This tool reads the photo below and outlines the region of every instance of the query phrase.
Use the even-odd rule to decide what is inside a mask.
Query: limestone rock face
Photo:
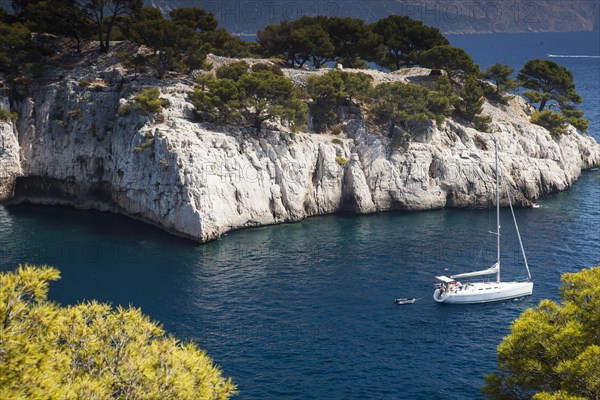
[[[184,81],[128,80],[113,71],[95,85],[81,85],[77,76],[70,76],[32,91],[33,95],[21,102],[16,130],[11,124],[0,123],[0,198],[14,195],[13,201],[29,201],[50,204],[63,204],[118,212],[159,226],[170,232],[201,241],[212,240],[232,229],[301,220],[309,216],[345,211],[363,213],[393,210],[422,210],[446,207],[487,207],[494,195],[495,181],[494,137],[499,141],[503,192],[510,190],[516,204],[524,206],[543,195],[567,189],[575,182],[582,170],[600,165],[600,147],[592,138],[572,132],[554,139],[544,128],[530,124],[525,103],[517,98],[501,108],[486,104],[485,113],[493,117],[492,133],[482,133],[449,119],[440,127],[433,126],[407,143],[396,145],[388,138],[371,131],[360,118],[346,120],[343,136],[275,131],[254,132],[236,128],[217,128],[196,122],[187,94],[193,87]],[[119,111],[135,93],[148,86],[158,86],[168,104],[160,118],[134,110],[127,114]]]
[[[19,146],[15,132],[11,123],[0,121],[0,201],[10,198],[13,193],[15,181],[17,176],[21,175],[21,169],[19,155]]]

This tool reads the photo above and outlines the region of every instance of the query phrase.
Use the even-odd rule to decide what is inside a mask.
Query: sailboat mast
[[[496,138],[494,138],[495,149],[496,163],[496,206],[497,226],[497,230],[496,234],[497,238],[497,263],[498,267],[497,276],[497,283],[501,282],[500,281],[500,205],[499,182],[500,171],[499,167],[498,144]]]

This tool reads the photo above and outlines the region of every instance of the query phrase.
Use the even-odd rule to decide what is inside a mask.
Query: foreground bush
[[[191,343],[182,343],[165,333],[163,329],[134,307],[114,309],[109,305],[93,301],[66,307],[61,307],[47,300],[48,283],[60,278],[59,270],[49,267],[37,267],[25,265],[12,272],[0,274],[0,398],[4,400],[22,399],[228,399],[235,391],[235,387],[204,352]]]
[[[516,399],[555,400],[600,399],[600,290],[600,267],[574,273],[563,274],[561,291],[562,305],[549,300],[542,300],[536,308],[526,310],[511,326],[511,332],[498,347],[498,361],[500,372],[488,375],[483,391],[489,397],[495,399]]]

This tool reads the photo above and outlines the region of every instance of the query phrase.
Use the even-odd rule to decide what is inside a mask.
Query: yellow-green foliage
[[[160,99],[160,90],[157,88],[149,88],[142,91],[133,97],[132,103],[134,108],[140,111],[151,113],[157,113],[161,111],[167,105],[167,101]]]
[[[15,112],[11,112],[0,106],[0,121],[10,122],[14,121],[18,119],[18,114]]]
[[[600,266],[575,273],[563,274],[561,291],[562,305],[549,300],[542,300],[536,308],[526,310],[511,326],[511,332],[498,347],[498,360],[500,372],[489,375],[483,392],[493,399],[508,399],[533,398],[538,400],[579,399],[600,399]]]
[[[73,108],[75,109],[71,109],[68,113],[69,117],[70,117],[74,119],[79,120],[83,118],[83,113],[81,109],[82,108]]]
[[[227,399],[236,392],[230,379],[223,377],[222,372],[204,352],[191,343],[182,343],[165,333],[163,329],[135,308],[116,308],[93,301],[66,307],[61,307],[47,300],[48,282],[60,279],[59,271],[51,267],[37,267],[25,265],[12,272],[0,274],[0,398],[4,400],[32,399]]]
[[[138,146],[134,147],[134,151],[139,152],[143,151],[153,146],[155,141],[153,137],[150,138],[140,144],[140,146]]]
[[[349,160],[343,157],[339,156],[337,158],[336,156],[336,161],[340,166],[344,167],[348,165],[349,161]]]

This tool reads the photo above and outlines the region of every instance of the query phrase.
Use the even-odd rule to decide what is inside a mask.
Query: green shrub
[[[11,122],[15,122],[18,118],[18,113],[14,112],[10,112],[10,111],[0,106],[0,121]]]
[[[236,82],[243,76],[247,74],[250,67],[245,61],[239,61],[217,68],[216,73],[216,77],[219,79],[230,79]]]
[[[152,138],[149,138],[144,142],[140,144],[140,146],[133,147],[135,152],[140,152],[145,150],[153,146],[155,141],[153,136]]]
[[[553,134],[558,135],[566,133],[566,120],[565,116],[561,113],[554,112],[551,110],[547,109],[540,112],[539,111],[534,113],[531,118],[531,122],[537,125],[539,125],[545,128]]]
[[[506,94],[506,92],[516,87],[517,83],[510,77],[515,70],[511,67],[504,64],[496,63],[488,68],[487,70],[480,73],[481,77],[490,81],[494,84],[495,88],[490,85],[485,85],[483,88],[485,96],[492,101],[496,101],[502,104],[507,104],[511,96]]]
[[[269,71],[277,75],[283,76],[284,75],[282,70],[279,66],[274,64],[258,63],[259,64],[254,64],[251,68],[252,72],[264,71]]]
[[[393,135],[396,127],[400,127],[408,132],[416,129],[420,129],[427,121],[436,120],[436,121],[443,120],[444,116],[443,112],[445,107],[440,107],[440,98],[444,95],[437,93],[434,97],[431,91],[422,86],[414,84],[407,84],[399,82],[392,83],[383,83],[377,86],[373,93],[371,110],[376,122],[383,126],[387,125],[390,129],[390,134]]]
[[[483,132],[487,132],[490,130],[489,123],[491,122],[491,118],[481,115],[485,101],[483,89],[474,75],[470,75],[465,79],[461,95],[462,99],[458,102],[458,110],[462,117],[473,124],[473,127],[478,130]]]
[[[120,106],[117,112],[116,117],[122,117],[130,114],[132,108],[130,104],[124,104]]]
[[[342,143],[342,141],[341,140],[337,138],[333,138],[332,141],[333,144],[336,144],[341,145]]]
[[[473,121],[473,127],[477,130],[481,132],[485,132],[489,133],[491,130],[490,124],[492,120],[493,119],[489,116],[485,115],[476,115]]]
[[[468,121],[473,122],[476,116],[480,114],[483,108],[483,105],[485,101],[483,90],[474,76],[469,76],[464,82],[463,88],[461,94],[462,99],[459,103],[458,109],[462,117]]]
[[[474,63],[472,59],[463,49],[450,46],[451,45],[442,45],[440,46],[436,46],[420,53],[417,57],[418,63],[424,67],[434,69],[445,69],[450,76],[465,74],[479,73],[479,67]]]
[[[239,123],[241,118],[242,100],[241,102],[242,95],[236,83],[230,79],[211,79],[209,78],[202,81],[202,87],[196,89],[190,96],[192,103],[202,119],[223,124],[227,123],[231,124]]]
[[[567,122],[572,125],[582,133],[586,133],[588,128],[588,121],[583,117],[584,113],[583,111],[567,105],[564,105],[561,110],[562,113],[565,117]]]
[[[343,167],[347,166],[349,164],[349,160],[343,157],[339,156],[335,159],[338,164]]]
[[[148,113],[158,113],[169,103],[165,100],[160,99],[160,90],[157,88],[148,88],[139,93],[133,97],[132,101],[133,107],[137,110],[142,111]]]
[[[342,133],[343,129],[341,125],[339,123],[331,128],[331,134],[336,135],[340,135]]]
[[[310,108],[313,122],[317,131],[322,131],[333,124],[337,122],[339,107],[357,105],[358,101],[366,99],[370,93],[372,77],[364,73],[352,73],[334,70],[325,74],[312,76],[308,78],[307,92],[311,99]]]
[[[223,124],[242,124],[260,130],[264,121],[273,120],[289,124],[292,130],[296,129],[303,125],[306,120],[306,105],[299,100],[297,90],[289,79],[267,70],[252,72],[245,71],[241,63],[236,62],[237,66],[221,71],[220,76],[226,76],[225,78],[207,79],[203,81],[204,88],[198,88],[189,96],[198,113],[202,119]]]
[[[73,119],[77,120],[81,120],[83,117],[83,113],[81,109],[79,108],[73,108],[75,109],[71,109],[68,113],[68,116]]]
[[[83,80],[79,81],[79,86],[84,87],[89,87],[91,84],[92,83],[88,80]]]

